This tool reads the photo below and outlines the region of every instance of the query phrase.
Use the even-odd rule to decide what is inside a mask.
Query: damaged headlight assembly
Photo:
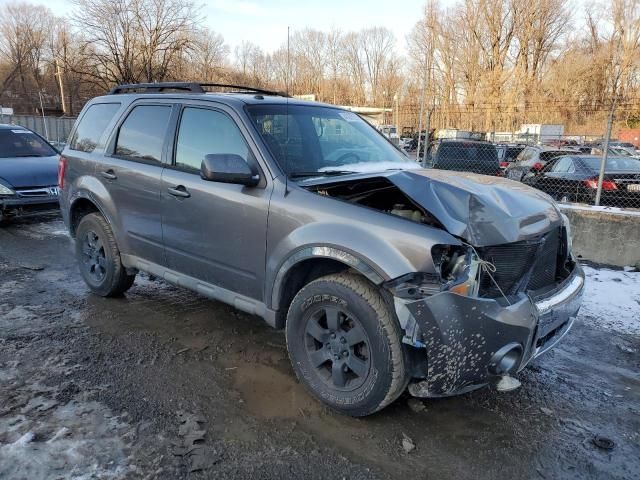
[[[385,285],[394,296],[402,299],[415,300],[430,296],[444,291],[448,291],[466,296],[477,296],[479,289],[479,275],[482,262],[473,248],[468,246],[435,245],[432,250],[432,257],[438,270],[436,274],[420,272],[411,273],[390,281]]]
[[[432,255],[437,273],[429,273],[421,272],[411,273],[387,282],[384,286],[394,295],[394,306],[401,326],[405,333],[402,342],[417,348],[426,348],[424,340],[416,321],[409,311],[407,305],[413,302],[447,291],[466,296],[478,296],[480,271],[483,263],[473,247],[466,245],[461,246],[437,245],[432,248]]]

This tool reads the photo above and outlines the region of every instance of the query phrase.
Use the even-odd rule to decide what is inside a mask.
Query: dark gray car
[[[44,139],[30,130],[20,126],[0,124],[0,224],[7,218],[50,210],[58,210],[58,152]]]
[[[581,301],[584,275],[571,253],[569,223],[546,194],[513,181],[468,173],[422,169],[356,114],[332,106],[305,102],[257,90],[240,93],[206,93],[199,84],[153,84],[121,87],[86,104],[77,122],[61,161],[63,217],[74,237],[81,274],[93,292],[103,296],[121,295],[132,285],[137,272],[144,271],[261,317],[276,328],[285,328],[290,360],[299,379],[316,397],[337,411],[356,416],[369,415],[392,402],[407,388],[415,396],[446,396],[472,390],[521,369],[560,340],[570,328]]]

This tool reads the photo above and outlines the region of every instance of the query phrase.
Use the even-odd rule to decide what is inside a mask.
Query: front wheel
[[[110,226],[100,214],[92,213],[82,218],[76,230],[76,255],[82,277],[93,293],[105,297],[119,296],[131,287],[135,279],[135,275],[129,275],[121,262],[120,253]]]
[[[405,355],[402,347],[400,328],[395,318],[376,287],[360,276],[342,273],[325,276],[306,285],[295,297],[288,312],[286,331],[288,351],[295,372],[302,384],[317,398],[334,410],[352,416],[364,416],[374,413],[394,401],[405,390],[408,380]]]

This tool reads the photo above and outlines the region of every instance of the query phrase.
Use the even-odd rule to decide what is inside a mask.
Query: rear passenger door
[[[168,266],[172,270],[257,300],[263,300],[267,221],[269,201],[273,184],[256,160],[255,148],[248,133],[234,112],[223,107],[213,108],[208,104],[200,106],[184,106],[177,127],[173,159],[164,171],[162,178],[162,218],[164,241]],[[260,184],[254,187],[204,180],[199,173],[202,161],[207,154],[235,154],[240,156],[261,176]]]
[[[167,134],[174,107],[171,102],[150,99],[135,102],[124,112],[109,141],[104,158],[97,168],[97,177],[107,189],[114,206],[116,227],[120,232],[122,253],[132,255],[159,264],[164,264],[164,249],[162,241],[160,194],[161,173],[163,168],[163,161],[170,141]]]

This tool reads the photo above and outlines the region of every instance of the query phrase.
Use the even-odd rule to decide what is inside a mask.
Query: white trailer
[[[522,124],[519,134],[522,137],[533,139],[540,142],[562,138],[564,134],[564,125],[560,124]]]

